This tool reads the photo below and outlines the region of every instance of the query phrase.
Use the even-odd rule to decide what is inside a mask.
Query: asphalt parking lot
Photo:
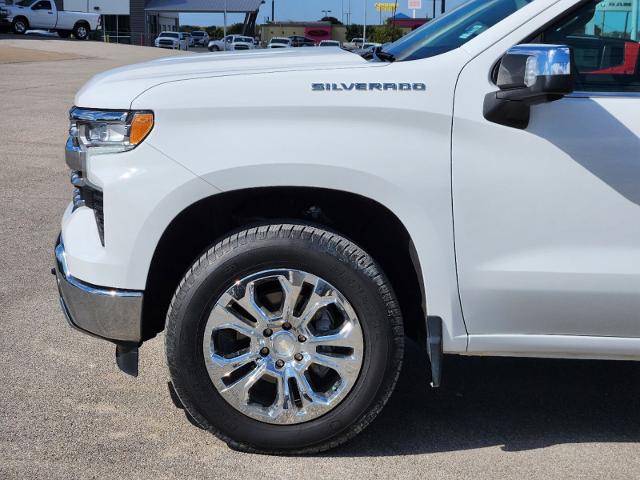
[[[326,454],[299,458],[268,457],[235,452],[209,434],[191,425],[169,399],[161,336],[141,349],[140,375],[136,380],[119,373],[114,363],[114,347],[69,329],[58,306],[55,282],[50,273],[53,244],[59,228],[59,219],[72,194],[63,155],[68,113],[76,90],[94,74],[121,65],[179,53],[148,48],[62,40],[0,37],[0,237],[0,359],[0,478],[260,478],[332,478],[525,479],[555,478],[640,479],[640,364],[630,363],[475,358],[449,358],[445,365],[445,387],[437,391],[429,390],[425,354],[410,344],[398,388],[380,417],[354,441]]]

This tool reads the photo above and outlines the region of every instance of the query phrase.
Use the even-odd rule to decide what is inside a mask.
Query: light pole
[[[634,41],[638,41],[639,31],[639,22],[640,6],[640,2],[637,0],[632,2],[632,9],[631,16],[632,14],[631,25],[631,35],[630,39]]]
[[[364,14],[363,33],[363,46],[365,42],[366,44],[366,37],[367,17],[367,0],[364,0]]]
[[[323,18],[328,16],[329,13],[332,13],[332,10],[320,10],[322,11],[324,15],[323,14]]]
[[[224,20],[223,33],[223,37],[226,37],[227,35],[227,0],[225,0],[224,5]],[[225,45],[225,50],[226,48],[226,43]]]

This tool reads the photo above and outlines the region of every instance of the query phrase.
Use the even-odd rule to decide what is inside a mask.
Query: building
[[[103,34],[106,40],[122,43],[128,43],[140,45],[152,45],[155,38],[161,31],[177,31],[179,26],[179,13],[245,13],[245,32],[253,34],[259,8],[264,0],[56,0],[63,3],[64,10],[69,10],[98,13],[102,15]]]
[[[337,40],[341,42],[347,41],[346,36],[346,27],[343,25],[337,25],[327,21],[317,21],[315,22],[271,22],[260,26],[259,31],[260,40],[266,44],[274,37],[288,37],[293,35],[304,36],[313,40],[318,43],[322,40]]]
[[[403,35],[405,35],[418,28],[431,20],[430,18],[412,18],[402,13],[398,13],[387,20],[387,24],[397,27],[401,30]]]

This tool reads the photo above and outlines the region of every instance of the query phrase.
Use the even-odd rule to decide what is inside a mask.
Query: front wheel
[[[12,25],[12,29],[14,33],[20,35],[25,34],[28,28],[28,23],[26,19],[22,18],[18,18],[13,21]]]
[[[373,259],[357,245],[338,235],[318,228],[300,225],[267,225],[233,234],[213,247],[192,266],[175,293],[167,318],[166,353],[172,383],[179,398],[191,416],[201,425],[236,449],[266,453],[310,453],[323,451],[347,441],[368,425],[384,406],[393,389],[401,367],[403,351],[403,332],[401,315],[392,288]]]

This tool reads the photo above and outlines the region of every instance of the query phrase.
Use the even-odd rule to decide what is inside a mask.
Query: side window
[[[40,1],[35,4],[32,8],[32,10],[52,10],[51,2],[49,1]]]
[[[640,92],[640,0],[599,0],[586,3],[545,31],[542,37],[543,43],[568,45],[573,48],[575,65],[578,72],[578,90],[591,91],[625,91]]]

